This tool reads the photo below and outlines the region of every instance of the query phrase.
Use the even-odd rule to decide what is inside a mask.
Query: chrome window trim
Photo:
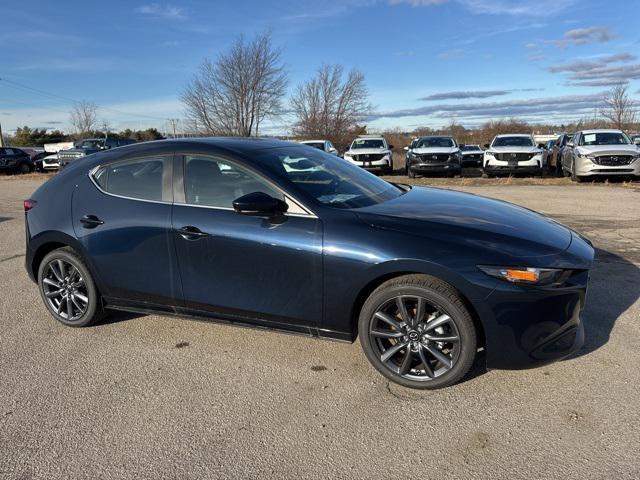
[[[117,198],[149,203],[169,205],[177,205],[200,208],[206,208],[215,210],[232,211],[236,211],[231,207],[219,207],[213,206],[192,204],[184,202],[151,200],[120,195],[105,191],[97,182],[94,177],[95,173],[100,169],[112,163],[118,163],[118,161],[108,162],[96,166],[89,170],[88,175],[89,179],[98,191],[106,195]],[[285,212],[284,216],[319,219],[316,215],[298,201],[283,191],[278,187],[274,185],[277,190],[282,193],[285,199],[295,204],[307,213],[301,213]],[[273,183],[268,181],[269,185]]]

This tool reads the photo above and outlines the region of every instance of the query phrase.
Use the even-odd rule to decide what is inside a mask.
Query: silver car
[[[571,176],[572,180],[578,182],[599,176],[631,176],[640,177],[640,150],[623,131],[612,129],[595,129],[576,132],[571,141],[567,143],[567,147],[562,156],[562,168],[565,176]]]

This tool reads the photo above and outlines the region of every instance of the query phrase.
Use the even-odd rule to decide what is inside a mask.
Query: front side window
[[[504,137],[499,137],[495,138],[492,147],[527,147],[534,146],[533,138],[526,136],[506,136]]]
[[[589,146],[606,145],[625,145],[631,143],[628,137],[621,132],[598,132],[594,133],[584,133],[580,139],[579,145]]]
[[[338,208],[356,208],[368,206],[390,200],[401,195],[404,191],[389,183],[339,157],[319,151],[311,151],[297,147],[283,147],[255,152],[255,162],[263,165],[276,176],[291,184],[304,194],[325,205]]]
[[[279,199],[284,200],[283,194],[273,187],[265,180],[255,173],[232,162],[212,157],[200,156],[185,156],[184,174],[185,199],[188,204],[222,208],[232,208],[234,200],[250,193],[262,192]]]
[[[169,201],[170,192],[163,193],[163,176],[167,174],[171,159],[170,157],[145,157],[111,164],[100,167],[94,174],[94,179],[101,189],[108,193],[116,195],[135,199],[159,201]]]

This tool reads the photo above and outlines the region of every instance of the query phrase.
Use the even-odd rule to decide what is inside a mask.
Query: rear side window
[[[170,201],[170,190],[163,188],[164,178],[170,174],[170,166],[171,158],[159,156],[127,160],[103,166],[94,173],[93,178],[102,190],[111,194],[135,199],[159,201]]]

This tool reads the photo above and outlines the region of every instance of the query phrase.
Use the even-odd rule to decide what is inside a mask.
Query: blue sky
[[[601,104],[602,93],[614,83],[629,82],[631,93],[639,97],[640,77],[638,2],[582,0],[301,0],[271,1],[243,0],[148,2],[142,1],[99,2],[51,1],[4,2],[0,9],[0,79],[0,122],[6,132],[25,124],[34,127],[67,129],[71,100],[88,100],[100,105],[99,118],[107,120],[113,129],[154,127],[165,128],[167,118],[185,117],[178,96],[205,57],[214,57],[225,49],[241,34],[248,36],[270,29],[275,44],[281,47],[290,78],[289,89],[312,76],[321,63],[337,63],[364,71],[375,111],[368,123],[371,129],[447,125],[452,119],[471,127],[489,119],[516,116],[533,122],[554,121],[558,123],[589,115]],[[272,133],[286,133],[289,118],[280,118],[269,125]]]

